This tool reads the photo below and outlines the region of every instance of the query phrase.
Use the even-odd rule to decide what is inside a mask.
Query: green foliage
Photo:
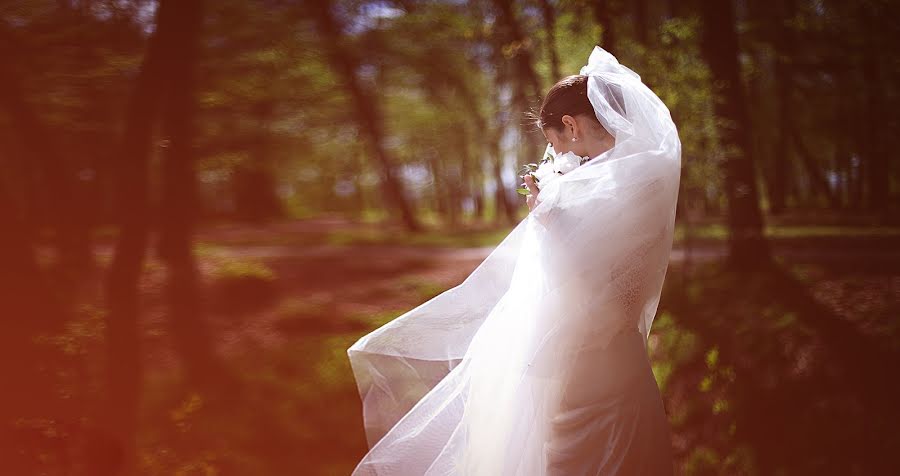
[[[218,263],[211,273],[214,283],[214,289],[216,293],[215,310],[227,314],[246,312],[259,309],[273,303],[276,296],[276,282],[277,276],[273,270],[261,262],[249,260],[227,259]]]
[[[331,211],[355,213],[392,208],[383,185],[384,157],[390,160],[417,212],[445,215],[447,197],[470,206],[473,192],[487,198],[498,184],[494,168],[499,162],[503,187],[516,188],[513,164],[537,159],[521,155],[543,138],[522,128],[524,109],[538,107],[538,97],[516,105],[509,97],[525,76],[513,55],[527,50],[542,94],[556,81],[551,65],[551,46],[556,50],[561,76],[577,73],[595,43],[608,35],[594,17],[592,1],[551,2],[556,22],[550,30],[539,8],[514,1],[515,20],[526,39],[514,43],[507,36],[492,2],[424,2],[407,11],[402,5],[340,0],[332,1],[336,20],[346,28],[341,43],[351,54],[358,81],[379,111],[382,142],[376,151],[357,121],[356,101],[347,86],[347,72],[335,67],[330,46],[317,31],[314,19],[302,3],[225,0],[207,4],[197,99],[200,109],[195,142],[202,204],[212,216],[234,216],[240,208],[275,200],[283,205],[278,212],[297,219]],[[835,117],[869,117],[864,105],[895,97],[896,88],[888,79],[898,71],[888,55],[867,55],[896,43],[896,33],[849,4],[799,2],[793,17],[779,18],[778,8],[754,5],[740,23],[742,75],[749,94],[754,148],[764,205],[769,207],[773,175],[779,162],[788,161],[789,205],[822,207],[830,204],[812,179],[816,170],[829,181],[843,203],[861,205],[873,178],[864,175],[864,165],[874,160],[862,134],[843,134]],[[110,213],[112,164],[129,98],[143,60],[155,2],[54,2],[47,0],[20,0],[0,6],[0,15],[13,26],[11,69],[69,165],[99,197],[102,213]],[[715,120],[709,72],[700,52],[702,25],[695,7],[656,6],[645,24],[647,43],[641,42],[631,10],[614,13],[615,55],[640,75],[670,108],[683,145],[682,202],[695,214],[719,213],[724,199],[722,163],[731,152],[719,145],[719,129],[734,126]],[[774,148],[785,127],[779,125],[776,63],[786,57],[800,88],[795,89],[788,105],[791,121],[812,157],[804,158],[797,149],[781,155]],[[4,170],[13,191],[24,201],[27,170],[17,164]],[[776,35],[779,24],[799,39],[790,51],[779,50]],[[891,18],[897,7],[871,1],[872,18]],[[891,192],[900,184],[896,166],[883,170]],[[869,128],[880,137],[890,121],[872,116]],[[241,185],[248,176],[265,179],[250,184],[242,197]],[[7,127],[20,119],[0,113],[0,123]],[[861,66],[881,75],[871,82]],[[484,211],[494,218],[496,201]],[[153,142],[162,147],[164,131]]]
[[[247,260],[227,260],[219,265],[213,272],[213,276],[220,281],[235,280],[252,280],[270,282],[276,279],[275,273],[263,263]]]

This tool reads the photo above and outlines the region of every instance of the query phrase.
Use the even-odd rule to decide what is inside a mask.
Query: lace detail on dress
[[[623,307],[628,325],[637,327],[646,301],[650,292],[655,292],[656,281],[652,278],[668,265],[668,249],[659,244],[667,239],[669,229],[665,220],[661,219],[654,223],[659,226],[655,233],[648,234],[648,230],[638,228],[632,229],[633,235],[638,241],[634,249],[623,256],[622,260],[615,264],[610,271],[611,286],[614,290],[616,298]],[[663,187],[662,183],[658,181],[652,181],[635,193],[637,199],[647,199],[652,200],[653,194],[660,194]],[[646,227],[646,223],[640,223],[635,225]]]

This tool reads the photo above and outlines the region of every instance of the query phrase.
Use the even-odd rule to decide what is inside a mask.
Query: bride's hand
[[[529,195],[526,195],[526,203],[531,211],[539,203],[540,203],[537,199],[537,197],[539,190],[535,183],[532,175],[526,175],[524,178],[525,185],[528,189],[530,193]]]

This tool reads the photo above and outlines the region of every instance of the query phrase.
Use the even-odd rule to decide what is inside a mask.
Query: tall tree
[[[165,45],[173,48],[163,53],[168,60],[167,76],[170,86],[165,92],[163,118],[163,131],[168,143],[163,160],[163,183],[162,206],[159,214],[162,227],[159,250],[169,269],[167,288],[170,312],[169,316],[177,349],[183,360],[192,381],[202,385],[219,376],[209,331],[199,305],[198,273],[192,246],[192,233],[198,210],[196,187],[195,162],[196,72],[199,37],[202,24],[203,0],[179,0],[177,14],[180,23],[174,31],[177,36]]]
[[[233,183],[236,213],[239,217],[250,222],[261,222],[284,214],[283,206],[276,192],[277,184],[274,175],[270,127],[273,120],[276,98],[263,98],[251,107],[250,117],[256,120],[256,126],[253,130],[247,144],[251,157],[236,166]]]
[[[525,35],[513,2],[509,0],[493,0],[497,17],[498,33],[495,39],[495,48],[499,53],[498,60],[507,62],[506,69],[501,65],[502,74],[497,76],[501,83],[508,84],[512,94],[509,106],[499,105],[516,112],[520,120],[510,121],[517,126],[516,135],[521,138],[518,142],[518,155],[520,162],[531,162],[537,159],[540,152],[536,136],[531,129],[531,125],[524,122],[524,113],[541,102],[542,92],[539,78],[535,70],[532,50],[534,46],[529,38]],[[502,135],[497,135],[496,141],[494,173],[498,186],[496,193],[497,207],[503,207],[504,214],[512,224],[516,221],[515,210],[507,197],[508,191],[502,184],[502,159],[500,146]],[[504,128],[498,131],[503,134]],[[508,121],[500,120],[501,124]]]
[[[382,185],[390,203],[399,214],[402,221],[408,231],[420,231],[422,227],[415,215],[404,190],[402,183],[396,174],[394,160],[384,144],[384,121],[374,95],[366,88],[357,75],[359,60],[350,49],[345,46],[341,26],[332,9],[332,1],[322,1],[309,4],[317,28],[333,68],[341,79],[342,85],[347,91],[354,107],[355,117],[360,130],[365,137],[371,154],[380,166]]]
[[[602,36],[600,40],[597,44],[602,46],[606,50],[612,53],[613,55],[617,55],[617,42],[616,33],[613,26],[613,20],[612,1],[608,0],[596,0],[592,2],[594,19],[597,24],[601,26],[602,30]]]
[[[776,90],[775,96],[777,111],[777,137],[775,143],[775,157],[773,177],[769,192],[770,202],[770,210],[772,214],[779,214],[784,211],[786,203],[787,182],[790,169],[788,153],[790,144],[790,135],[787,126],[790,120],[790,102],[792,94],[792,84],[793,80],[790,63],[793,59],[789,56],[794,45],[793,31],[796,14],[794,0],[786,0],[779,2],[783,7],[783,13],[775,9],[770,9],[776,14],[770,19],[774,32],[774,47],[776,54],[774,83]]]
[[[56,137],[27,100],[21,72],[16,66],[20,53],[15,36],[0,22],[0,51],[5,59],[0,62],[0,103],[8,112],[17,137],[22,142],[19,150],[28,155],[27,159],[35,163],[43,176],[51,199],[52,215],[55,226],[55,238],[59,252],[61,268],[81,270],[91,261],[89,233],[80,196],[76,193],[75,176],[56,143]]]
[[[557,81],[562,79],[559,59],[557,51],[556,40],[556,17],[555,6],[548,0],[539,0],[547,38],[546,46],[550,61],[551,72],[553,81]]]
[[[525,35],[521,24],[515,9],[515,3],[511,0],[494,0],[499,24],[504,30],[500,37],[503,42],[503,56],[507,58],[512,66],[513,73],[511,78],[516,90],[515,94],[520,95],[522,102],[539,101],[542,95],[540,80],[535,70],[532,50],[534,46],[531,39]]]
[[[726,198],[728,202],[729,258],[732,265],[741,268],[767,265],[771,259],[768,245],[763,235],[763,220],[759,205],[753,160],[750,154],[750,123],[745,94],[738,63],[739,48],[735,27],[735,15],[731,1],[703,0],[701,7],[703,23],[702,50],[708,64],[713,84],[718,86],[714,92],[717,96],[715,103],[715,114],[720,120],[719,134],[725,151],[724,169]]]
[[[138,317],[140,312],[138,283],[146,254],[150,228],[150,192],[149,171],[154,124],[160,112],[161,100],[168,84],[169,59],[165,54],[177,50],[178,30],[195,29],[199,26],[189,22],[191,17],[182,15],[186,2],[179,0],[161,0],[156,13],[155,30],[150,39],[127,111],[119,156],[117,190],[119,232],[111,265],[106,284],[108,307],[106,331],[108,386],[108,403],[105,423],[122,446],[124,471],[127,475],[134,470],[138,411],[143,371],[141,363],[141,342],[138,326]]]
[[[635,35],[637,42],[645,48],[649,48],[650,38],[650,21],[648,9],[648,0],[634,0],[634,11],[635,19],[634,23],[635,29]]]
[[[885,146],[884,131],[889,120],[885,111],[884,103],[886,99],[884,84],[883,48],[890,48],[889,42],[883,40],[890,28],[884,23],[890,16],[884,10],[881,2],[867,2],[858,4],[859,16],[865,29],[863,33],[864,43],[861,55],[862,62],[861,66],[865,88],[865,105],[866,129],[862,151],[866,160],[866,179],[868,187],[867,207],[873,211],[882,212],[888,210],[889,180],[889,158],[891,154]]]

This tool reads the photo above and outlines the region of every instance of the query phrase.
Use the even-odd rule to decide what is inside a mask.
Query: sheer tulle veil
[[[595,47],[580,74],[588,75],[588,96],[601,123],[615,138],[615,146],[540,189],[538,204],[465,280],[359,339],[347,351],[363,405],[363,421],[370,449],[352,474],[356,475],[544,475],[549,412],[557,402],[571,362],[582,353],[604,348],[622,328],[636,328],[646,341],[656,313],[671,247],[680,174],[681,144],[666,105],[633,72],[600,47]]]

